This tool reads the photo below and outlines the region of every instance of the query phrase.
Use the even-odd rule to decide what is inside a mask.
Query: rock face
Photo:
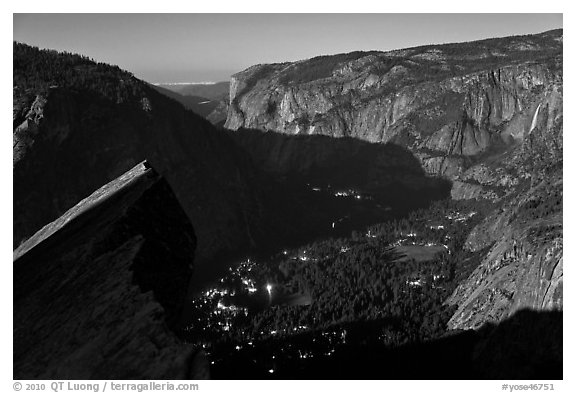
[[[140,164],[81,201],[57,220],[45,226],[14,252],[14,379],[175,379],[193,377],[192,365],[195,354],[192,348],[182,343],[170,330],[177,322],[184,300],[191,271],[196,240],[193,228],[167,182],[154,171]]]
[[[562,213],[562,172],[542,181],[527,192],[518,196],[474,229],[467,242],[467,247],[472,250],[490,247],[489,252],[476,270],[457,288],[447,303],[459,306],[449,323],[449,327],[458,329],[477,328],[488,322],[497,322],[524,308],[540,310],[561,310],[563,306],[563,236]]]
[[[219,255],[248,248],[253,243],[260,212],[250,159],[223,133],[216,129],[207,121],[186,110],[172,100],[160,94],[127,72],[74,55],[43,51],[16,43],[14,49],[14,240],[14,248],[44,225],[54,220],[98,187],[114,179],[146,158],[169,183],[196,230],[198,239],[197,256],[199,265]]]
[[[521,146],[503,159],[504,165],[516,169],[520,179],[512,177],[492,177],[489,171],[480,170],[468,173],[483,184],[502,182],[513,185],[515,190],[509,194],[491,216],[473,230],[465,246],[472,250],[489,248],[488,253],[479,266],[456,290],[448,302],[459,307],[449,323],[452,328],[476,328],[487,322],[500,320],[523,308],[542,310],[561,310],[563,306],[563,184],[562,109],[555,104],[545,103],[533,115],[529,132]],[[542,108],[554,107],[558,117],[542,114]],[[561,98],[562,89],[557,90]]]
[[[494,200],[511,193],[522,174],[517,169],[502,162],[503,154],[518,149],[537,125],[545,125],[549,130],[562,120],[562,30],[557,30],[537,35],[496,39],[467,43],[421,47],[389,52],[359,52],[342,55],[320,57],[293,63],[257,65],[231,77],[230,105],[225,126],[231,129],[247,128],[291,134],[314,134],[336,137],[352,137],[372,142],[397,144],[410,150],[417,156],[427,173],[447,177],[454,181],[453,198],[484,198]],[[491,174],[483,177],[476,165],[483,165]]]
[[[495,39],[467,43],[430,46],[387,52],[359,52],[341,55],[319,57],[293,63],[258,65],[234,75],[231,82],[230,103],[226,126],[234,131],[246,128],[292,135],[324,135],[337,138],[350,137],[380,144],[395,144],[412,153],[426,174],[448,178],[452,182],[451,197],[455,199],[488,200],[496,203],[497,210],[471,233],[467,246],[473,250],[490,249],[480,265],[456,290],[448,302],[459,307],[450,322],[450,328],[477,328],[488,322],[499,322],[523,308],[545,310],[562,308],[562,204],[563,116],[562,29],[536,35]],[[268,158],[279,157],[294,167],[310,161],[300,149],[291,151],[285,143],[267,150]],[[261,156],[264,149],[247,145]]]
[[[441,195],[445,196],[449,194],[450,183],[439,178],[427,176],[416,157],[410,152],[396,144],[373,144],[351,137],[335,138],[322,135],[285,135],[273,132],[263,133],[259,131],[242,129],[231,133],[232,137],[247,151],[256,166],[265,172],[277,177],[295,178],[317,184],[329,184],[333,187],[345,188],[350,187],[373,193],[384,191],[391,193],[390,188],[401,185],[406,186],[413,192],[427,192],[431,194],[436,190],[442,189]]]

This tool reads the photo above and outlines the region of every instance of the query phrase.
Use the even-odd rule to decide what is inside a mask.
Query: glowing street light
[[[269,299],[269,303],[271,306],[272,300],[272,286],[271,284],[267,284],[266,287],[267,293],[268,291]]]

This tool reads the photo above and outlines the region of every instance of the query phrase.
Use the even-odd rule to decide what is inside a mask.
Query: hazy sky
[[[331,54],[361,50],[386,50],[432,43],[456,42],[511,35],[535,33],[562,27],[562,14],[14,14],[14,39],[35,46],[80,53],[101,61],[117,65],[150,82],[191,82],[227,80],[230,75],[254,64],[298,60],[324,54]]]

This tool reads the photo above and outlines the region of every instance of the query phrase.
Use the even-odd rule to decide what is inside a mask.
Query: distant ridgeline
[[[226,119],[229,101],[229,82],[219,82],[217,83],[205,83],[157,84],[153,86],[157,91],[179,102],[186,108],[202,116],[215,125],[221,126]]]

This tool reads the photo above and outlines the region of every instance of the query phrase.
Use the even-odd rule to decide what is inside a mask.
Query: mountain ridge
[[[224,133],[212,127],[210,123],[157,92],[131,74],[115,67],[93,62],[82,56],[43,50],[14,42],[14,122],[13,143],[14,171],[14,247],[41,227],[56,218],[100,186],[115,178],[146,158],[169,182],[198,231],[198,256],[200,261],[220,254],[244,249],[254,242],[246,235],[252,231],[246,228],[259,220],[257,187],[252,183],[253,169],[249,160]]]

